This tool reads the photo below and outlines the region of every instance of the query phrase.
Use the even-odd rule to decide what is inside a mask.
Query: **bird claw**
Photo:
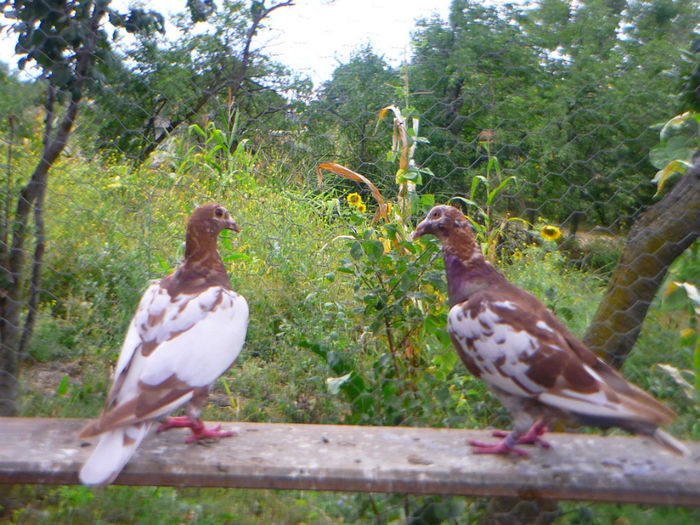
[[[170,417],[158,427],[157,432],[162,432],[174,428],[190,428],[193,434],[185,440],[186,443],[191,443],[202,440],[212,438],[218,438],[234,436],[236,433],[232,431],[221,431],[221,423],[207,429],[200,419],[193,420],[186,416],[180,416],[178,417]]]
[[[220,431],[221,425],[220,423],[215,426],[207,429],[203,425],[196,429],[192,427],[192,434],[188,439],[187,437],[186,443],[191,443],[199,441],[204,439],[230,437],[236,435],[236,433],[232,431]]]
[[[514,453],[519,455],[522,457],[528,457],[530,453],[515,447],[511,447],[506,444],[505,440],[495,444],[490,444],[474,440],[469,440],[469,445],[474,447],[473,454],[505,454]]]

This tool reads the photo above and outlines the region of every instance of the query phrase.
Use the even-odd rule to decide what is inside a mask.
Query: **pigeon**
[[[186,416],[169,418],[157,428],[159,432],[173,428],[190,428],[192,433],[187,442],[210,438],[232,436],[233,432],[220,431],[220,425],[207,429],[199,416],[211,385],[235,362],[243,346],[247,330],[249,310],[245,298],[233,290],[217,248],[217,238],[224,228],[240,233],[239,227],[222,205],[209,203],[199,206],[192,214],[187,225],[184,260],[174,272],[149,286],[144,293],[128,329],[116,367],[112,385],[102,414],[82,429],[79,437],[83,439],[99,436],[99,442],[79,473],[82,484],[96,486],[110,484],[125,466],[156,422],[186,404]]]
[[[675,453],[687,454],[687,447],[658,427],[673,421],[675,413],[644,391],[626,381],[620,374],[574,337],[546,306],[534,296],[510,282],[486,260],[474,238],[469,220],[455,207],[442,205],[433,208],[412,234],[414,240],[424,235],[434,235],[441,241],[448,288],[449,309],[447,325],[451,339],[467,369],[475,376],[484,380],[513,417],[514,425],[510,433],[495,431],[494,435],[505,439],[493,444],[470,440],[475,453],[529,455],[516,445],[537,444],[549,449],[550,444],[541,437],[555,420],[562,419],[602,428],[619,427],[631,432],[649,436]]]

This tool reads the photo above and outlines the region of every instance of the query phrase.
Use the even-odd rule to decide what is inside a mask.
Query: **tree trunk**
[[[44,249],[43,202],[50,169],[65,148],[76,117],[85,79],[89,73],[94,62],[99,24],[106,11],[106,4],[96,3],[93,8],[90,20],[90,37],[78,53],[75,69],[75,81],[69,102],[55,130],[54,125],[55,88],[49,84],[47,90],[46,113],[42,155],[29,181],[19,194],[13,221],[11,245],[6,261],[2,261],[2,283],[5,288],[0,296],[0,416],[16,415],[20,366],[22,358],[22,349],[27,346],[32,334],[37,303]],[[26,251],[25,246],[30,228],[29,219],[34,207],[36,241],[32,265],[29,304],[24,300],[25,288],[24,283]],[[21,322],[24,309],[29,309],[24,328]]]
[[[582,340],[594,351],[619,368],[628,356],[638,336],[648,309],[673,261],[696,240],[700,232],[700,159],[688,170],[665,197],[642,214],[629,232],[622,255],[592,322]]]

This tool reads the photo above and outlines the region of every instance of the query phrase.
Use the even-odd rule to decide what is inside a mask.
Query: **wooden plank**
[[[687,443],[692,452],[687,458],[678,457],[645,438],[626,436],[607,437],[578,434],[548,434],[553,449],[532,448],[531,458],[473,455],[466,443],[468,439],[493,440],[487,431],[423,428],[277,424],[231,422],[223,426],[237,432],[237,436],[206,444],[187,445],[183,441],[190,431],[176,430],[148,437],[132,460],[117,479],[115,484],[134,485],[189,486],[379,492],[478,496],[508,496],[564,500],[587,500],[665,505],[700,506],[700,443]],[[91,450],[91,445],[79,442],[76,436],[84,421],[66,419],[0,418],[0,483],[78,484],[77,472]]]

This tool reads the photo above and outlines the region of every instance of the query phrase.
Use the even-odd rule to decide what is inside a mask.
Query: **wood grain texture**
[[[114,483],[125,485],[197,486],[465,495],[470,496],[512,496],[528,498],[622,502],[667,505],[700,506],[700,443],[687,443],[692,453],[684,458],[666,451],[647,438],[554,433],[546,435],[554,447],[549,450],[534,447],[528,459],[472,454],[466,443],[469,439],[492,440],[488,431],[425,428],[310,425],[229,422],[223,425],[224,429],[237,431],[237,436],[205,444],[188,445],[183,442],[190,432],[180,430],[149,436]],[[78,470],[89,454],[92,443],[78,440],[77,433],[86,421],[73,419],[0,418],[0,483],[27,483],[76,484]]]

